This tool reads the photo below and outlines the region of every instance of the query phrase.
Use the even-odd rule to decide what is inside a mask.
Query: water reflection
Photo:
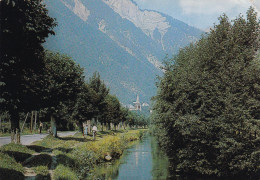
[[[170,179],[169,166],[170,165],[168,159],[168,158],[164,152],[160,149],[156,140],[154,137],[150,137],[151,139],[152,158],[153,161],[152,166],[152,176],[154,180],[163,180]]]
[[[150,138],[146,137],[141,142],[137,144],[132,148],[131,148],[126,151],[127,155],[128,156],[124,156],[124,162],[120,165],[119,169],[119,173],[117,177],[113,178],[117,180],[134,179],[152,179],[151,170],[152,172],[152,156],[150,142],[151,144]]]
[[[94,179],[100,178],[101,179],[130,180],[163,180],[169,179],[169,174],[168,170],[169,164],[167,157],[159,148],[155,138],[149,136],[145,136],[140,142],[138,142],[129,149],[125,151],[121,159],[116,161],[111,164],[105,164],[98,167],[91,178]]]

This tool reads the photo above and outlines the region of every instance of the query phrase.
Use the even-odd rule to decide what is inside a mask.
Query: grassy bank
[[[132,141],[139,140],[143,135],[146,130],[131,130],[127,131],[115,131],[99,132],[95,141],[93,141],[91,136],[83,137],[80,133],[72,137],[56,138],[49,136],[31,146],[26,146],[10,144],[4,146],[0,148],[0,177],[8,177],[10,180],[10,171],[12,171],[12,177],[14,174],[14,179],[23,179],[26,172],[26,167],[31,169],[36,176],[37,174],[37,179],[50,179],[50,175],[55,179],[84,179],[90,175],[91,175],[93,168],[98,164],[116,159],[120,157],[125,149],[130,145]]]

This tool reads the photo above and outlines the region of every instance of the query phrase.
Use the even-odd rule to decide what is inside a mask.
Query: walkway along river
[[[94,173],[94,177],[96,178],[112,180],[153,180],[151,179],[158,180],[164,180],[169,178],[169,174],[168,170],[169,164],[168,159],[160,149],[154,137],[146,135],[142,140],[136,143],[131,147],[125,151],[120,159],[115,161],[111,164],[106,164],[97,168]]]

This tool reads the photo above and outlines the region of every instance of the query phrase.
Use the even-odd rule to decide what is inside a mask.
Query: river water
[[[153,137],[146,135],[141,141],[137,142],[131,147],[129,149],[125,150],[122,156],[119,160],[115,161],[111,164],[107,164],[100,167],[96,170],[95,179],[121,180],[165,180],[169,178],[169,172],[168,170],[169,164],[167,156],[160,150],[156,141]]]

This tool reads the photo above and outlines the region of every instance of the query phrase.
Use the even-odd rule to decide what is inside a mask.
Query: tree
[[[120,103],[116,96],[108,95],[107,95],[105,99],[106,104],[105,111],[103,113],[103,117],[102,115],[103,121],[104,123],[108,123],[109,129],[111,128],[110,125],[110,123],[113,123],[115,127],[120,123],[121,112],[120,111]]]
[[[105,84],[101,79],[99,73],[95,72],[91,78],[90,78],[88,83],[90,88],[94,91],[95,95],[94,94],[93,101],[94,105],[97,109],[95,116],[101,123],[104,123],[103,113],[105,112],[106,104],[105,98],[106,98],[109,93],[109,89],[107,88]]]
[[[225,15],[220,17],[220,23],[213,28],[207,36],[202,37],[200,41],[185,48],[180,51],[177,57],[167,63],[165,68],[166,72],[163,78],[160,79],[158,93],[155,99],[153,122],[156,126],[155,133],[158,137],[160,144],[166,151],[168,155],[174,159],[172,163],[183,174],[195,175],[216,176],[229,178],[242,177],[254,178],[259,176],[259,146],[260,94],[260,61],[256,58],[259,48],[260,23],[252,7],[247,11],[247,20],[240,16],[231,23]]]
[[[84,83],[81,91],[78,95],[74,110],[73,114],[73,118],[76,119],[83,134],[83,122],[89,120],[95,116],[96,113],[97,115],[97,107],[94,106],[96,97],[96,94],[92,88],[90,88],[88,84]]]
[[[126,124],[126,123],[128,119],[127,119],[129,112],[128,108],[121,106],[120,109],[120,119],[122,124],[125,130]]]
[[[26,0],[16,1],[18,0],[2,0],[0,3],[0,22],[1,26],[0,33],[1,48],[0,53],[0,90],[1,94],[0,101],[1,111],[7,110],[9,112],[11,119],[11,127],[12,131],[19,130],[19,117],[18,113],[22,111],[27,111],[33,109],[38,104],[37,100],[38,100],[37,92],[39,87],[38,76],[42,71],[44,50],[42,45],[50,34],[54,34],[53,28],[56,26],[54,19],[48,16],[48,12],[41,0],[30,1]]]
[[[45,70],[44,74],[45,78],[45,87],[42,92],[43,92],[43,103],[51,117],[52,131],[55,137],[57,135],[56,124],[60,122],[64,122],[70,119],[73,120],[73,113],[77,116],[82,116],[75,112],[77,111],[81,111],[82,105],[78,98],[88,98],[88,90],[84,82],[83,69],[78,65],[69,57],[58,53],[46,52],[44,61],[45,63]]]

